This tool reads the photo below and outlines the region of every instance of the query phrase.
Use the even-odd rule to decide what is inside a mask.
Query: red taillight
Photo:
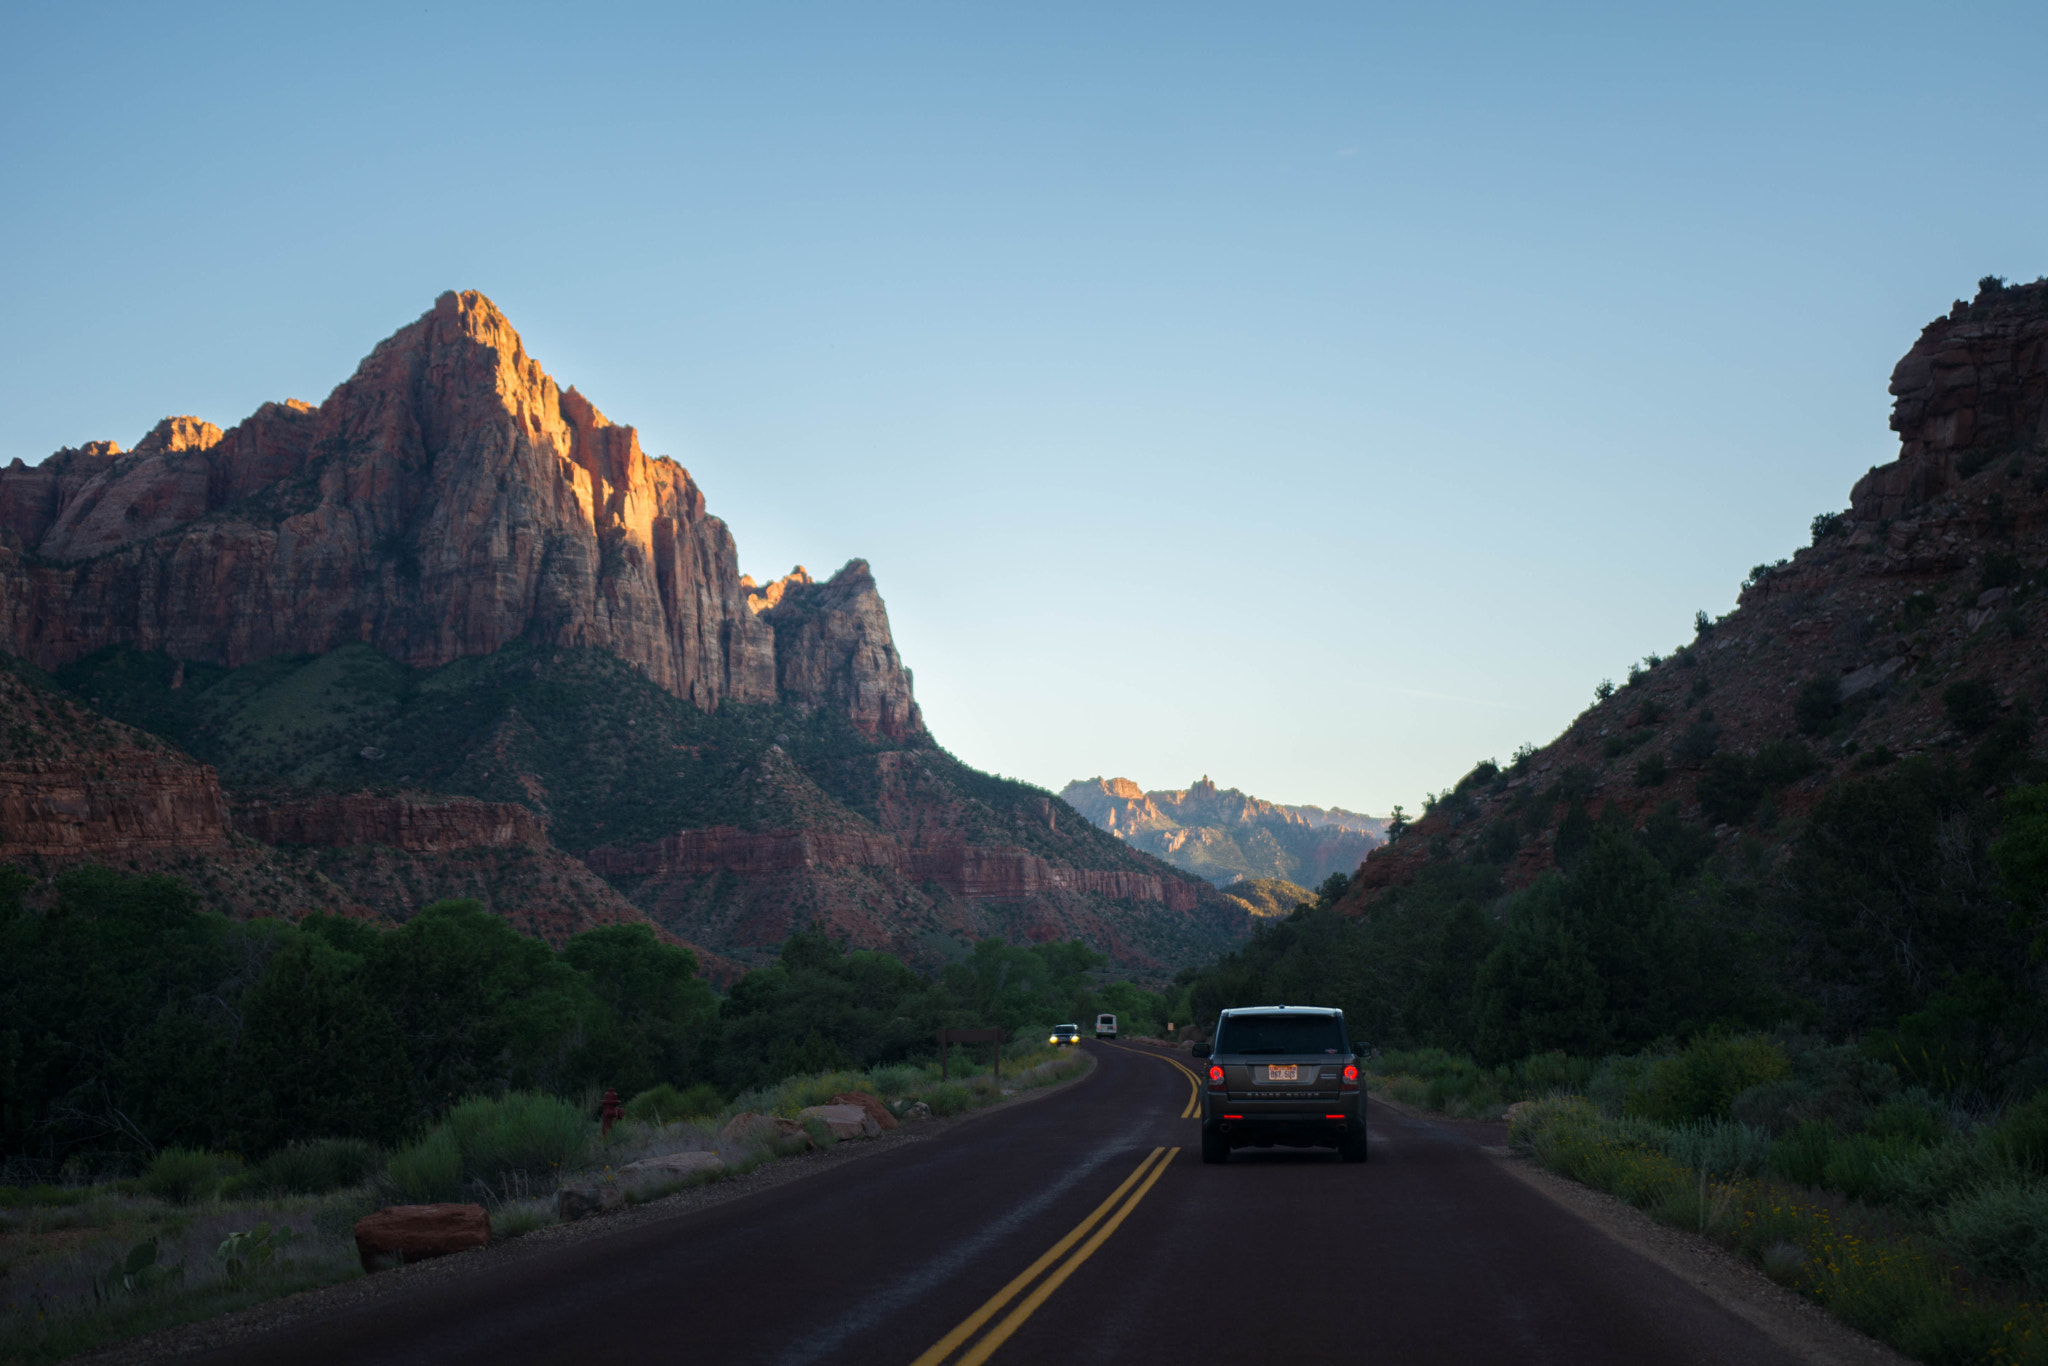
[[[1342,1090],[1357,1090],[1359,1077],[1359,1071],[1356,1064],[1346,1064],[1342,1074]]]
[[[1329,1120],[1346,1120],[1348,1117],[1342,1114],[1326,1114],[1325,1118]]]
[[[1208,1075],[1209,1084],[1212,1089],[1219,1089],[1223,1087],[1225,1082],[1225,1071],[1220,1065],[1211,1065]]]

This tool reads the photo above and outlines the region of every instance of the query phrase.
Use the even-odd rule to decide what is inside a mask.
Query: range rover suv
[[[1202,1122],[1202,1158],[1207,1164],[1227,1161],[1232,1148],[1253,1146],[1334,1147],[1346,1163],[1367,1161],[1366,1110],[1360,1075],[1363,1049],[1350,1041],[1341,1010],[1293,1005],[1228,1009],[1221,1011],[1211,1045],[1195,1044],[1194,1055],[1208,1059]]]

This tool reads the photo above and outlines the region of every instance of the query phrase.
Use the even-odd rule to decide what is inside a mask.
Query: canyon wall
[[[682,466],[642,452],[634,429],[614,424],[573,388],[558,389],[491,301],[474,292],[444,294],[429,313],[383,342],[322,404],[270,403],[227,432],[195,418],[166,418],[130,453],[101,441],[0,471],[0,647],[50,668],[114,643],[232,666],[280,654],[317,654],[356,640],[415,666],[433,666],[523,640],[608,649],[675,694],[709,710],[726,700],[842,707],[867,732],[909,739],[923,729],[870,572],[857,560],[824,585],[807,583],[764,612],[741,585],[733,539]]]
[[[919,883],[933,882],[950,895],[967,900],[1022,900],[1055,890],[1116,899],[1161,903],[1174,912],[1194,910],[1200,890],[1190,882],[1127,870],[1077,869],[1050,861],[1021,848],[962,845],[906,847],[889,835],[719,827],[693,830],[641,845],[589,850],[583,860],[600,875],[617,879],[691,878],[723,873],[754,877],[838,869],[884,869]]]

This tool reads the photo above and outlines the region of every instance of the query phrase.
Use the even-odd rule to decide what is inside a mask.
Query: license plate
[[[1298,1064],[1294,1065],[1268,1065],[1267,1070],[1267,1081],[1272,1082],[1293,1082],[1298,1080]]]

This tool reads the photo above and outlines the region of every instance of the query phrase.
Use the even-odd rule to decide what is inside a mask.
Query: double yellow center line
[[[911,1364],[915,1366],[939,1366],[1054,1263],[1061,1263],[955,1362],[955,1366],[981,1366],[1114,1232],[1150,1190],[1181,1149],[1155,1148],[1100,1205],[1048,1250]],[[1065,1255],[1085,1236],[1086,1240],[1069,1256]]]
[[[1203,1077],[1172,1056],[1151,1050],[1118,1044],[1114,1046],[1121,1050],[1155,1058],[1165,1062],[1182,1072],[1190,1082],[1190,1096],[1178,1118],[1184,1119],[1200,1117],[1201,1089]]]

